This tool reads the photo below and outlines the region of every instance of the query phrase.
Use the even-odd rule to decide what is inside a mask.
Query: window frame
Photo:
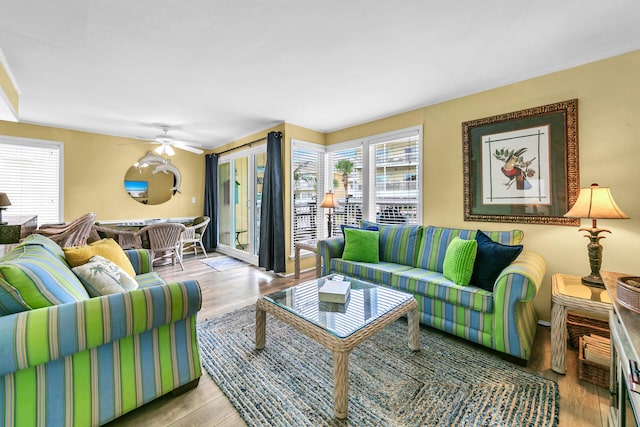
[[[316,181],[316,200],[317,204],[316,221],[316,227],[317,239],[320,240],[326,236],[327,230],[324,212],[321,213],[321,209],[319,205],[326,191],[327,185],[327,158],[326,147],[323,145],[293,138],[291,138],[291,146],[290,165],[289,182],[291,183],[290,212],[290,216],[291,220],[290,225],[290,258],[294,258],[295,252],[295,218],[294,179],[294,171],[295,167],[294,160],[294,152],[296,149],[315,152],[323,158],[322,169],[317,168],[318,175],[322,175],[320,180]],[[300,256],[310,256],[312,253],[303,249]]]
[[[9,145],[22,146],[28,146],[43,149],[57,149],[58,153],[58,213],[57,211],[58,218],[53,222],[58,223],[64,221],[64,143],[58,141],[27,138],[4,135],[0,135],[0,143]],[[38,212],[26,212],[18,215],[36,215]],[[43,223],[43,219],[40,214],[38,216],[38,222],[39,224]],[[0,191],[7,192],[7,188],[2,188]],[[52,221],[46,220],[45,222],[50,222]]]
[[[334,144],[327,146],[327,158],[326,163],[327,167],[333,166],[332,153],[362,146],[362,161],[363,165],[362,172],[362,218],[374,222],[376,221],[375,210],[375,146],[382,143],[389,142],[399,139],[408,138],[413,136],[417,137],[417,158],[419,162],[415,179],[417,183],[417,194],[416,219],[418,223],[422,223],[423,199],[423,184],[422,180],[423,172],[423,129],[422,125],[410,127],[363,137]],[[334,171],[326,171],[326,176],[331,175]]]

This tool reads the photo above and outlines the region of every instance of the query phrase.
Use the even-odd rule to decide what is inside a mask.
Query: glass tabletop
[[[394,309],[412,299],[412,295],[392,289],[372,284],[352,278],[345,277],[343,280],[350,282],[351,286],[350,294],[347,302],[343,304],[320,301],[318,291],[325,281],[337,277],[331,275],[300,284],[288,289],[265,295],[264,299],[324,329],[328,332],[340,338],[345,338]]]
[[[610,297],[607,291],[603,288],[598,288],[586,285],[581,282],[581,278],[577,276],[565,275],[561,275],[561,279],[558,283],[558,291],[562,294],[577,298],[585,299],[598,302],[611,303]]]

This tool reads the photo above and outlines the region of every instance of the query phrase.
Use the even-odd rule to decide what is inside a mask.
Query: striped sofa
[[[125,250],[135,269],[140,287],[133,291],[92,298],[78,288],[62,251],[55,243],[39,235],[27,240],[0,259],[0,426],[91,426],[104,424],[169,392],[178,393],[197,386],[201,373],[198,345],[196,335],[196,316],[201,306],[201,292],[197,282],[191,280],[167,284],[156,273],[150,272],[150,260],[147,250]],[[10,280],[18,280],[16,271],[24,273],[49,303],[39,308],[20,309],[20,296],[13,292]]]
[[[323,275],[335,273],[357,278],[412,293],[417,300],[422,323],[526,361],[530,356],[538,318],[532,301],[540,286],[546,269],[545,261],[537,254],[524,251],[514,262],[501,272],[494,285],[493,292],[473,286],[460,286],[444,277],[443,266],[447,245],[456,236],[465,239],[474,239],[477,230],[470,230],[418,225],[384,225],[365,222],[362,227],[378,226],[379,230],[380,263],[367,263],[343,260],[344,237],[335,237],[318,242],[318,249],[323,260]],[[495,242],[510,245],[519,244],[524,236],[521,230],[484,232]]]

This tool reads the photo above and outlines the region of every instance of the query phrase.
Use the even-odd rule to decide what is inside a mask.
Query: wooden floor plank
[[[199,321],[232,311],[255,302],[258,297],[312,278],[316,275],[314,270],[302,273],[300,279],[278,276],[250,266],[218,272],[191,256],[185,259],[183,272],[178,265],[155,268],[157,272],[167,281],[190,279],[198,280],[202,289],[203,305],[198,315]],[[114,421],[109,425],[118,426],[217,426],[228,427],[247,426],[240,415],[203,369],[203,376],[197,388],[175,398],[165,396]],[[570,427],[579,425],[585,427],[603,427],[607,425],[608,399],[608,390],[577,379],[577,352],[569,347],[567,358],[567,375],[558,375],[550,369],[550,332],[548,327],[539,326],[535,339],[532,355],[525,369],[540,376],[557,381],[560,392],[560,427]]]

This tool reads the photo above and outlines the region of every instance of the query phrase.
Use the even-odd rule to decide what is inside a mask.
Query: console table
[[[602,276],[613,306],[609,319],[611,334],[611,381],[610,385],[611,405],[608,422],[610,426],[618,427],[640,425],[640,384],[635,384],[630,379],[633,362],[640,363],[640,315],[629,310],[618,303],[617,298],[617,278],[630,275],[616,273],[602,272]]]
[[[34,232],[37,228],[37,215],[31,215],[15,216],[5,215],[2,220],[8,223],[0,225],[0,255],[13,248],[19,241],[21,239]]]

